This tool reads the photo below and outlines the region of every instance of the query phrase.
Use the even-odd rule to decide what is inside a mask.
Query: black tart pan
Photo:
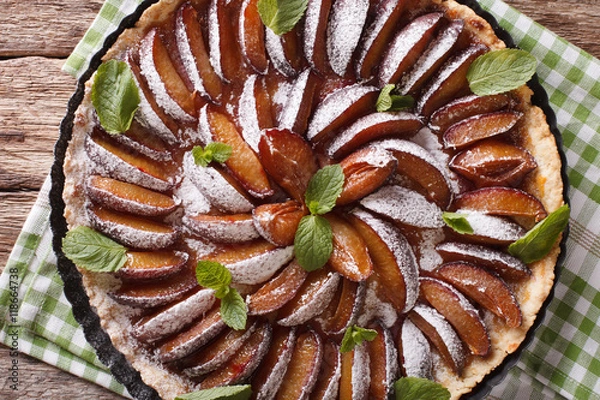
[[[69,101],[66,114],[60,125],[60,135],[54,149],[55,157],[51,172],[52,184],[49,197],[51,206],[50,222],[53,235],[53,248],[57,258],[57,267],[64,284],[65,295],[72,305],[74,317],[84,329],[85,337],[96,351],[100,361],[108,367],[115,378],[126,387],[130,394],[137,400],[160,400],[158,393],[143,382],[139,373],[113,345],[108,335],[101,327],[99,317],[91,306],[83,285],[81,274],[73,263],[62,253],[62,240],[67,232],[67,223],[64,217],[65,204],[62,198],[65,180],[63,166],[67,148],[72,136],[75,113],[84,98],[84,86],[101,63],[102,58],[124,30],[134,26],[144,11],[159,0],[144,0],[133,14],[123,19],[116,31],[107,37],[102,48],[92,57],[89,67],[78,80],[76,91]],[[554,297],[554,285],[524,340],[516,351],[505,358],[499,366],[485,377],[469,394],[462,397],[463,400],[480,400],[485,398],[493,388],[505,378],[508,372],[518,361],[522,352],[532,341],[536,331],[544,320],[545,310]],[[561,172],[564,185],[563,195],[565,203],[569,203],[568,194],[568,180],[566,172],[566,159],[562,146],[562,137],[557,128],[555,114],[549,105],[547,94],[539,82],[536,75],[527,85],[534,91],[532,102],[544,111],[549,125],[556,140],[562,162]],[[456,0],[462,4],[467,5],[490,24],[499,38],[505,42],[508,47],[516,47],[514,41],[508,32],[501,28],[493,16],[487,12],[474,0]],[[560,266],[564,261],[568,231],[568,227],[561,242],[561,253],[555,267],[555,284],[559,276]]]

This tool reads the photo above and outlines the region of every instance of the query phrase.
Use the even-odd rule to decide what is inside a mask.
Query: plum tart
[[[428,379],[446,388],[454,400],[468,393],[522,343],[551,289],[559,250],[560,227],[532,252],[531,232],[549,231],[564,206],[560,156],[543,112],[531,103],[531,90],[521,82],[511,88],[483,94],[474,88],[471,74],[483,56],[503,54],[504,45],[487,22],[468,7],[449,0],[307,0],[291,22],[267,10],[264,0],[161,0],[147,8],[133,27],[123,31],[104,57],[102,66],[86,84],[65,159],[65,217],[70,227],[62,250],[80,267],[86,292],[113,344],[163,399],[220,386],[250,384],[253,399],[386,399],[393,395],[396,380],[406,376]],[[81,258],[94,258],[103,268],[89,269]],[[126,115],[124,127],[114,128],[110,120]],[[361,338],[349,346],[348,337]]]

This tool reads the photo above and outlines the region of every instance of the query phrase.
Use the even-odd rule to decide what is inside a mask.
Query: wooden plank
[[[98,12],[103,2],[102,0],[88,0],[84,1],[72,0],[29,0],[25,2],[21,0],[1,0],[0,25],[0,57],[11,57],[28,55],[37,55],[53,57],[64,57],[68,56]]]
[[[27,216],[37,197],[38,191],[16,192],[4,192],[0,191],[0,227],[3,227],[0,230],[0,270],[4,268],[18,235],[22,228]]]
[[[38,57],[25,57],[0,61],[0,77],[8,77],[0,80],[0,153],[0,190],[8,190],[39,189],[53,161],[53,146],[58,136],[59,124],[65,112],[68,100],[75,88],[75,79],[60,71],[63,60]]]
[[[600,2],[596,0],[504,0],[509,4],[528,16],[573,44],[581,48],[596,57],[600,57],[600,41],[598,41],[598,35],[600,23]]]
[[[0,382],[0,399],[37,399],[54,400],[77,399],[112,400],[122,400],[122,397],[104,388],[67,373],[24,354],[19,354],[17,359],[19,370],[19,383],[18,390],[14,391],[10,387],[9,373],[4,373],[3,378]],[[0,344],[0,358],[4,370],[8,369],[12,360],[10,356],[10,348]]]

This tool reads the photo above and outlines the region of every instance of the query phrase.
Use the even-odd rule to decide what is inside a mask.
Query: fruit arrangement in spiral
[[[475,61],[504,47],[485,22],[469,9],[451,1],[355,0],[309,0],[298,22],[281,34],[278,26],[266,26],[259,1],[251,0],[162,1],[147,10],[135,27],[122,34],[103,62],[117,62],[139,100],[125,131],[114,133],[104,123],[98,79],[109,76],[108,68],[97,72],[78,111],[67,160],[66,215],[71,231],[65,240],[102,243],[122,260],[112,272],[91,272],[73,257],[83,273],[86,289],[115,345],[165,399],[197,390],[247,383],[256,399],[388,399],[398,378],[410,376],[439,382],[455,399],[468,392],[521,343],[551,287],[558,250],[555,233],[547,252],[531,262],[510,249],[528,238],[528,232],[544,229],[563,203],[558,152],[541,110],[531,105],[529,89],[524,86],[493,94],[474,94],[468,76]]]

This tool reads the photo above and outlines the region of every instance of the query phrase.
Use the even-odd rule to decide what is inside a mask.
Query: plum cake
[[[525,85],[535,70],[535,60],[524,51],[506,48],[487,22],[468,7],[450,0],[315,0],[275,3],[264,0],[161,0],[147,8],[134,26],[121,33],[88,83],[79,105],[64,165],[67,232],[62,249],[81,271],[87,294],[113,344],[165,400],[196,391],[244,384],[256,399],[388,399],[405,376],[435,382],[456,399],[469,392],[521,344],[552,288],[561,232],[566,222],[560,155],[543,111],[531,103],[532,91]]]

